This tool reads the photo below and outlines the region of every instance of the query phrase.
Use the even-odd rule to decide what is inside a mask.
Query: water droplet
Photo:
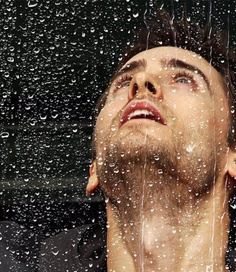
[[[36,47],[33,49],[34,54],[35,53],[36,54],[40,52],[40,48]]]
[[[10,75],[10,73],[9,72],[5,72],[4,75],[4,77],[8,78]]]
[[[9,62],[14,62],[14,58],[12,57],[8,57],[7,60]]]
[[[98,165],[100,166],[104,164],[103,163],[102,161],[98,161]]]
[[[231,204],[230,207],[234,209],[236,209],[236,204]]]
[[[36,0],[29,0],[28,3],[28,7],[31,8],[32,8],[38,5],[38,1]]]
[[[54,119],[58,117],[58,113],[55,113],[55,111],[52,115],[53,120]]]
[[[42,120],[46,120],[47,116],[46,115],[44,116],[41,115],[40,118]]]
[[[1,138],[8,138],[9,136],[9,132],[3,132],[0,134],[1,136]]]
[[[36,122],[36,120],[31,120],[30,123],[31,126],[35,126]]]
[[[56,256],[58,255],[59,251],[59,250],[55,251],[52,251],[53,255]]]
[[[111,131],[113,131],[113,133],[116,129],[114,125],[111,126]]]
[[[115,168],[114,171],[114,173],[117,173],[115,174],[119,173],[119,169],[117,168]]]
[[[195,147],[195,144],[189,144],[186,149],[187,152],[190,153],[192,152]]]
[[[176,233],[176,229],[174,228],[172,228],[172,233],[176,234],[174,233]]]
[[[213,272],[213,265],[207,265],[206,268],[206,272]]]

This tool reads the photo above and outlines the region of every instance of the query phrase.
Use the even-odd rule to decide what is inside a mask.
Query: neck
[[[118,272],[123,271],[137,272],[166,271],[191,271],[195,272],[204,271],[227,271],[225,267],[225,253],[227,245],[227,233],[229,225],[228,212],[228,195],[223,183],[216,182],[215,186],[211,192],[203,197],[186,204],[184,208],[176,205],[171,207],[168,203],[159,205],[157,200],[152,204],[152,199],[142,198],[136,201],[134,205],[122,205],[122,208],[108,201],[107,206],[108,230],[107,244],[108,252],[108,271],[114,271]]]

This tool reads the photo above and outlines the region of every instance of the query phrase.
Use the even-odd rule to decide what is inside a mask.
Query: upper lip
[[[121,117],[121,120],[120,125],[122,125],[128,121],[132,119],[139,118],[145,118],[153,120],[160,123],[164,125],[166,125],[166,122],[162,116],[157,108],[148,101],[146,100],[142,100],[144,101],[133,101],[129,104],[128,104],[123,113]]]

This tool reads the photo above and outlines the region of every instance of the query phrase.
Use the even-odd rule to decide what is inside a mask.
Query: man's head
[[[146,32],[142,30],[139,36],[139,44],[127,53],[118,72],[112,80],[101,104],[94,134],[99,181],[105,193],[110,197],[119,201],[119,195],[127,191],[133,191],[132,196],[139,198],[140,188],[139,180],[146,177],[151,186],[159,186],[160,191],[167,186],[172,190],[178,188],[177,193],[181,193],[183,188],[193,196],[198,196],[209,192],[217,178],[225,176],[228,171],[233,178],[236,174],[234,163],[235,156],[234,149],[234,117],[230,110],[234,105],[234,93],[232,72],[229,67],[229,53],[217,34],[209,37],[210,31],[202,31],[196,24],[193,29],[183,23],[173,24],[172,20],[164,13],[158,13],[157,23],[150,22],[149,27]],[[158,185],[154,184],[158,178],[167,176],[175,181],[175,185],[165,184]],[[183,192],[183,203],[190,196]],[[92,175],[93,182],[97,185],[97,177]],[[133,179],[133,183],[123,181]]]

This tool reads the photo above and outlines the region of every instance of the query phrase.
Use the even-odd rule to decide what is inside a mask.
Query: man
[[[95,128],[94,137],[96,157],[91,166],[87,193],[91,195],[98,186],[103,190],[106,200],[108,226],[107,231],[107,271],[130,271],[231,271],[233,266],[226,265],[226,252],[228,241],[229,221],[228,202],[233,193],[236,170],[236,159],[234,129],[234,98],[233,75],[230,66],[234,60],[229,58],[229,53],[220,36],[211,31],[209,27],[202,31],[197,25],[187,25],[185,21],[173,22],[167,14],[160,11],[157,15],[157,23],[150,22],[147,31],[143,30],[139,36],[139,45],[126,54],[122,64],[101,101]]]
[[[212,32],[212,40],[209,35],[211,31],[202,32],[185,24],[172,24],[172,20],[164,13],[159,13],[157,24],[151,23],[147,33],[141,32],[139,45],[131,50],[123,60],[122,65],[101,101],[94,134],[96,157],[91,166],[87,193],[91,194],[100,185],[106,197],[108,227],[107,232],[107,270],[116,272],[153,271],[235,271],[234,263],[226,265],[229,223],[228,202],[233,193],[236,171],[234,97],[233,76],[230,69],[232,60],[227,49]],[[48,238],[39,237],[17,225],[5,222],[1,231],[11,230],[2,242],[2,270],[17,271],[87,271],[91,272],[106,271],[103,221],[95,225],[90,224],[78,227]],[[14,239],[16,231],[19,235],[18,239]],[[11,263],[6,258],[9,254]]]

